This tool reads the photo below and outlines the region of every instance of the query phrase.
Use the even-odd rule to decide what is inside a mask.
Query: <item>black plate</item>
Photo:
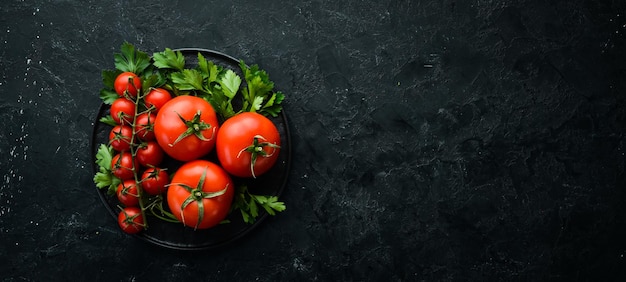
[[[206,230],[196,230],[182,225],[163,221],[148,215],[148,229],[134,236],[150,243],[167,248],[179,250],[191,250],[195,251],[212,249],[226,245],[244,236],[261,224],[268,215],[261,208],[259,216],[254,224],[244,223],[239,212],[235,211],[226,218],[231,221]],[[232,178],[236,185],[247,184],[250,192],[255,194],[280,196],[285,188],[290,168],[291,158],[291,143],[286,116],[284,110],[275,118],[270,118],[275,124],[281,136],[281,148],[278,160],[272,169],[265,174],[254,179],[246,179]],[[197,54],[200,53],[207,59],[222,67],[232,69],[242,78],[242,87],[246,86],[239,65],[239,60],[225,54],[211,50],[194,48],[178,49],[186,58],[186,68],[194,68],[197,64]],[[94,175],[98,169],[95,163],[95,156],[99,145],[108,143],[108,135],[112,127],[99,122],[100,118],[109,114],[109,106],[102,103],[97,116],[94,125],[91,143],[91,151]],[[119,211],[117,207],[119,204],[115,196],[108,195],[105,189],[96,189],[102,201],[116,222]],[[170,171],[174,171],[180,164],[166,157],[164,164]],[[205,158],[218,164],[218,162],[214,152]]]

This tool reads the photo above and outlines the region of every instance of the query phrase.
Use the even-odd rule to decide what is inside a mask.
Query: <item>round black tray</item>
[[[239,211],[234,211],[226,218],[229,222],[204,230],[196,230],[179,224],[167,222],[147,214],[148,229],[134,236],[149,243],[170,249],[195,251],[212,249],[224,246],[244,236],[260,225],[268,215],[264,210],[260,208],[259,216],[255,222],[250,224],[244,222]],[[281,148],[278,160],[271,170],[255,179],[245,179],[233,177],[236,186],[243,184],[247,185],[250,192],[254,194],[277,196],[281,195],[286,186],[291,163],[291,143],[286,114],[285,116],[284,108],[277,118],[270,117],[279,131],[281,139]],[[194,68],[197,64],[197,56],[200,52],[205,58],[215,64],[235,71],[242,79],[242,87],[245,87],[245,81],[239,65],[239,60],[219,52],[205,49],[193,48],[181,48],[174,51],[180,51],[186,57],[186,68]],[[98,169],[95,163],[95,155],[100,144],[108,144],[108,135],[112,127],[99,122],[100,118],[109,115],[109,106],[102,103],[94,124],[91,142],[91,152],[94,175]],[[100,189],[96,188],[97,192],[105,207],[116,222],[119,211],[117,198],[113,195],[108,195],[106,189]],[[171,172],[176,170],[180,163],[166,156],[163,165]],[[219,164],[214,151],[203,158]],[[168,206],[164,202],[164,207]]]

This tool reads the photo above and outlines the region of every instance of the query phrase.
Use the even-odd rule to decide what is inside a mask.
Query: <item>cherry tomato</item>
[[[126,94],[129,97],[134,98],[137,96],[137,92],[141,89],[141,81],[139,77],[135,74],[131,72],[123,72],[117,76],[114,82],[114,88],[117,94],[121,97],[125,97]]]
[[[122,180],[130,179],[134,177],[133,170],[133,160],[131,152],[122,152],[112,157],[111,167],[114,175]],[[135,159],[135,167],[139,167],[137,162]]]
[[[170,183],[168,173],[164,169],[152,167],[145,170],[142,175],[142,180],[141,180],[143,191],[150,195],[157,195],[166,192],[166,185]]]
[[[119,201],[123,206],[128,207],[138,206],[139,202],[139,198],[138,189],[136,184],[134,180],[128,179],[119,184],[116,191],[116,194]]]
[[[118,223],[120,227],[125,233],[130,234],[135,234],[140,232],[144,229],[145,225],[144,224],[144,220],[141,211],[138,207],[126,207],[119,213],[118,218]]]
[[[151,112],[157,113],[162,108],[165,103],[172,99],[171,94],[166,90],[162,88],[153,88],[144,98],[144,103],[147,109],[154,107],[154,110]]]
[[[135,103],[125,98],[117,98],[112,104],[110,109],[110,113],[114,121],[118,124],[124,124],[128,125],[132,124],[135,113]]]
[[[113,127],[109,135],[109,142],[112,148],[118,152],[125,151],[129,150],[131,142],[133,132],[131,126],[122,125],[118,125]]]
[[[216,164],[205,160],[195,160],[183,164],[176,172],[168,189],[167,196],[168,205],[173,215],[185,225],[197,229],[204,229],[212,227],[218,224],[228,215],[233,198],[234,192],[234,185],[228,173]]]
[[[136,135],[140,140],[147,141],[151,141],[155,139],[154,130],[154,123],[156,119],[156,115],[151,113],[143,113],[136,117],[135,125],[135,129]]]
[[[145,167],[154,166],[158,166],[162,161],[164,157],[164,153],[160,146],[158,145],[156,141],[151,141],[140,144],[136,152],[136,159],[139,164]]]
[[[225,121],[220,128],[217,138],[216,150],[219,161],[223,168],[231,174],[240,177],[255,177],[266,173],[275,163],[279,155],[280,147],[280,136],[276,127],[269,119],[258,113],[246,112],[234,116]]]
[[[175,159],[182,161],[188,161],[197,159],[209,153],[214,147],[219,125],[216,113],[210,103],[199,97],[185,95],[175,97],[164,105],[159,112],[154,123],[154,133],[159,144],[168,155]]]

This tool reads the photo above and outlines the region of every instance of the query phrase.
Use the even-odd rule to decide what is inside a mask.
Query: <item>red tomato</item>
[[[153,88],[144,98],[144,103],[147,109],[154,107],[154,111],[153,109],[152,112],[157,113],[162,107],[165,103],[172,99],[171,94],[166,90],[162,88]]]
[[[158,168],[152,167],[147,169],[146,169],[142,175],[142,180],[141,180],[143,191],[150,195],[157,195],[162,193],[166,191],[166,185],[170,183],[168,174],[165,170]]]
[[[216,113],[210,103],[199,97],[185,95],[175,97],[164,105],[159,112],[154,123],[154,132],[158,143],[168,155],[175,159],[182,161],[188,161],[197,159],[209,153],[215,147],[216,134],[218,131],[218,121]]]
[[[218,158],[223,168],[231,174],[240,177],[255,177],[266,173],[275,163],[279,155],[280,147],[280,136],[276,127],[269,119],[258,113],[245,112],[234,116],[225,121],[218,132],[216,150]]]
[[[143,143],[139,146],[136,152],[136,159],[139,164],[145,167],[154,166],[158,166],[162,162],[164,155],[163,151],[159,145],[154,141],[148,141],[150,142]]]
[[[131,72],[125,72],[118,75],[114,83],[114,88],[117,94],[121,97],[125,97],[126,94],[129,97],[134,98],[137,96],[137,92],[141,89],[141,81],[139,77],[135,74]]]
[[[130,179],[134,177],[133,168],[133,160],[131,152],[122,152],[112,157],[111,167],[114,175],[122,180]],[[139,166],[135,159],[135,168]]]
[[[167,199],[168,205],[173,215],[185,225],[197,229],[204,229],[212,227],[218,224],[228,215],[233,198],[234,192],[234,185],[229,175],[218,165],[205,160],[194,160],[183,165],[178,169],[173,178],[167,192]]]
[[[140,232],[144,229],[145,225],[144,224],[144,220],[140,209],[136,207],[126,207],[119,213],[118,218],[118,223],[121,229],[126,233],[131,234],[135,234]]]
[[[138,189],[136,184],[134,180],[128,179],[119,184],[117,188],[116,193],[118,199],[123,206],[128,207],[138,206],[139,202],[139,198]]]
[[[113,127],[109,135],[109,142],[112,148],[118,152],[125,151],[129,150],[131,142],[133,132],[131,126],[122,125],[118,125]]]
[[[154,130],[154,123],[156,119],[156,115],[151,113],[143,113],[136,117],[135,124],[135,129],[136,135],[140,140],[147,141],[151,141],[155,139]]]
[[[128,125],[132,124],[135,113],[135,103],[125,98],[117,98],[112,104],[110,109],[110,113],[114,121],[118,124],[128,124]]]

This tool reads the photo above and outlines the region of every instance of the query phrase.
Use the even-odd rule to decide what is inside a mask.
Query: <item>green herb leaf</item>
[[[228,69],[219,81],[219,83],[224,94],[224,95],[230,99],[234,98],[235,94],[238,92],[240,84],[242,82],[240,77],[233,71],[229,69]]]
[[[203,90],[203,79],[202,75],[198,70],[192,69],[185,69],[180,72],[175,72],[171,74],[171,79],[175,86],[180,90]]]
[[[93,180],[96,185],[99,189],[107,188],[108,186],[107,193],[110,194],[115,193],[116,188],[121,182],[121,180],[115,176],[113,174],[111,170],[111,163],[113,152],[112,147],[102,144],[101,144],[96,154],[96,163],[99,167],[99,171],[95,174]]]
[[[157,87],[159,82],[160,76],[157,74],[150,74],[143,78],[142,81],[142,93],[148,93],[150,90],[150,88]]]
[[[127,42],[124,42],[121,47],[121,53],[114,54],[115,68],[123,72],[131,72],[136,74],[141,75],[144,71],[150,64],[150,57],[144,52],[135,49],[133,45]]]
[[[248,87],[242,90],[243,102],[243,111],[256,112],[267,116],[268,115],[277,116],[282,109],[281,103],[284,99],[284,95],[280,92],[273,92],[274,84],[269,78],[269,75],[264,71],[259,69],[258,65],[254,65],[249,67],[241,60],[239,65],[244,75]]]
[[[113,119],[111,115],[107,115],[107,116],[102,117],[99,121],[105,124],[112,126],[116,126],[117,124],[114,119]]]
[[[101,89],[100,92],[100,98],[105,104],[110,105],[118,98],[120,97],[117,93],[111,90],[107,89]]]
[[[180,51],[174,51],[166,47],[165,51],[156,53],[153,54],[154,65],[158,68],[169,68],[181,71],[185,68],[185,58]]]
[[[114,154],[113,148],[104,144],[101,144],[96,154],[96,164],[108,170],[111,170],[111,163],[113,156],[113,152]]]
[[[114,89],[114,84],[115,80],[117,77],[121,72],[118,70],[103,70],[101,74],[103,84],[106,88],[110,89]]]
[[[234,201],[232,206],[232,210],[239,210],[245,223],[254,223],[259,215],[258,206],[261,206],[268,214],[273,216],[278,212],[284,211],[286,207],[284,203],[279,201],[277,196],[268,196],[251,194],[246,185],[237,187]]]

